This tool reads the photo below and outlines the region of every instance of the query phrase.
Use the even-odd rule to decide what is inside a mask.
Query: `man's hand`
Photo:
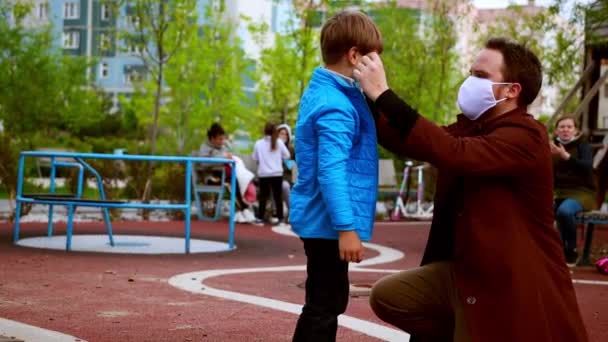
[[[339,248],[340,256],[341,260],[348,262],[353,262],[360,263],[363,259],[363,247],[361,241],[357,235],[356,231],[341,231],[339,234]]]
[[[232,159],[233,157],[234,156],[230,153],[225,153],[224,156],[226,159]]]
[[[359,63],[355,67],[353,74],[354,78],[359,82],[363,90],[370,99],[374,101],[384,92],[389,89],[386,79],[384,68],[381,60],[379,56],[375,51],[362,57]]]
[[[551,152],[553,155],[559,155],[561,159],[568,160],[570,157],[570,155],[565,149],[562,145],[557,145],[552,142],[550,142],[550,146]]]

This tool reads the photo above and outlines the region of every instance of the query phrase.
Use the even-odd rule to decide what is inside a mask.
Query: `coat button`
[[[467,303],[472,305],[476,303],[476,298],[472,296],[470,296],[466,298],[466,301]]]

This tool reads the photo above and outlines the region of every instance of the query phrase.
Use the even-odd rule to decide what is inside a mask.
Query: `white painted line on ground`
[[[29,342],[73,342],[77,341],[86,342],[85,340],[79,338],[54,331],[41,328],[23,323],[2,318],[0,318],[0,335],[17,338]]]
[[[302,305],[287,302],[269,298],[213,288],[204,284],[205,279],[224,275],[269,272],[286,272],[293,271],[302,272],[306,270],[306,265],[295,265],[291,266],[227,269],[201,271],[182,274],[174,276],[169,279],[169,284],[185,291],[237,301],[299,315],[302,309]],[[345,315],[340,315],[338,324],[355,331],[387,341],[409,341],[409,335],[399,330],[379,324]],[[365,247],[376,250],[379,254],[358,264],[351,264],[350,272],[394,273],[401,270],[377,270],[362,267],[393,262],[404,257],[402,251],[372,243],[364,243]],[[287,225],[283,227],[273,227],[272,230],[276,233],[288,236],[297,237]]]
[[[169,279],[169,284],[176,287],[189,292],[227,299],[241,302],[299,315],[302,309],[302,305],[287,302],[273,299],[230,291],[218,289],[204,285],[204,280],[221,275],[250,273],[269,272],[305,271],[306,267],[302,265],[298,266],[269,267],[216,270],[194,272],[177,275]],[[409,335],[401,331],[386,326],[345,315],[340,315],[338,324],[358,332],[387,341],[409,341]],[[356,272],[360,269],[354,268],[350,270]],[[365,271],[374,271],[370,269]]]
[[[358,264],[351,264],[351,269],[354,268],[366,266],[372,266],[372,265],[388,263],[402,259],[404,257],[404,253],[398,250],[380,245],[366,242],[362,244],[367,248],[375,250],[380,254],[370,259],[367,259]],[[293,232],[289,226],[276,226],[272,228],[273,232],[284,235],[289,236],[297,237],[297,235]]]
[[[578,279],[574,279],[572,280],[574,284],[578,284],[595,285],[601,285],[608,286],[608,281],[604,281],[588,280]]]

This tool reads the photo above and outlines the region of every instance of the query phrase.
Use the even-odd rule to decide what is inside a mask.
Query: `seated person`
[[[555,128],[555,140],[549,143],[553,157],[554,182],[555,200],[555,218],[564,246],[566,261],[569,265],[576,264],[578,257],[576,237],[576,213],[593,209],[595,197],[595,189],[592,166],[592,149],[590,145],[578,131],[574,117],[564,116],[557,121]]]
[[[213,123],[207,132],[208,141],[200,146],[198,156],[204,157],[236,159],[230,152],[230,148],[227,142],[225,132],[222,126],[218,123]],[[227,165],[202,165],[199,170],[204,174],[203,181],[206,184],[212,184],[216,185],[220,183],[222,172],[225,171],[225,181],[229,186],[230,180],[230,174],[231,170]],[[235,215],[235,221],[240,223],[243,222],[252,222],[255,218],[254,214],[249,205],[244,202],[242,196],[238,180],[236,186],[236,191],[235,195],[237,208]]]

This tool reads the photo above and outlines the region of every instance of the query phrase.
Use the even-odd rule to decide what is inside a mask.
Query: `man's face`
[[[212,137],[210,140],[211,144],[218,148],[223,146],[225,141],[225,135],[217,135],[219,136]]]
[[[502,53],[496,50],[488,49],[483,49],[478,55],[470,70],[472,76],[475,76],[481,78],[488,79],[493,82],[504,82],[504,78],[502,73],[502,69],[504,61]],[[510,85],[492,85],[495,99],[498,100],[508,97],[509,89]]]
[[[561,121],[560,121],[556,128],[555,134],[558,136],[560,140],[565,141],[569,141],[573,139],[577,132],[574,122],[572,119],[565,119]]]

